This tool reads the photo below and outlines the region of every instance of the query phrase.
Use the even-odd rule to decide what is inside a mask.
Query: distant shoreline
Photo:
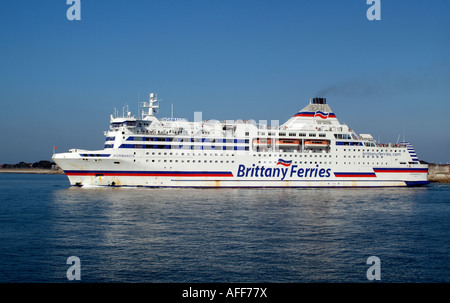
[[[428,180],[431,182],[438,183],[450,183],[450,165],[448,164],[429,164]]]
[[[47,169],[43,169],[23,168],[25,169],[20,168],[8,169],[4,169],[0,168],[0,173],[14,173],[33,174],[63,174],[65,173],[61,170]]]

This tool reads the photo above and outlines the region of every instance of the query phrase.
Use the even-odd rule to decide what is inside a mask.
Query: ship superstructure
[[[111,115],[109,130],[105,132],[106,140],[103,150],[89,150],[72,149],[65,153],[54,154],[53,159],[64,171],[73,186],[135,186],[158,187],[334,187],[415,186],[427,184],[428,166],[420,162],[411,144],[406,142],[383,144],[377,143],[370,134],[357,134],[346,125],[340,123],[324,98],[313,98],[310,103],[283,124],[278,126],[259,124],[252,120],[223,121],[195,119],[191,121],[181,118],[156,118],[155,113],[159,105],[156,94],[151,93],[148,102],[143,103],[141,117],[137,118],[128,112],[120,117]]]

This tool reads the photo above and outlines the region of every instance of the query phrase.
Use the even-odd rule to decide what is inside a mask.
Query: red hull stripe
[[[428,169],[426,168],[374,168],[374,172],[379,173],[428,173]]]
[[[180,177],[233,177],[232,172],[213,172],[197,171],[199,172],[191,171],[175,171],[171,172],[153,171],[86,171],[78,170],[76,171],[72,170],[68,170],[64,173],[69,176],[149,176]]]
[[[336,172],[334,173],[335,177],[365,177],[363,178],[372,177],[376,177],[376,174],[374,173],[368,173],[350,172]]]

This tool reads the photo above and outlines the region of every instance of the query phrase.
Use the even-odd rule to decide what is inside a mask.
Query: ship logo
[[[319,117],[323,119],[331,118],[335,118],[336,116],[335,117],[334,113],[326,113],[319,111],[318,110],[315,114],[315,117]]]
[[[336,118],[336,115],[334,113],[330,112],[331,113],[326,113],[321,111],[309,112],[303,111],[298,113],[293,117],[311,117],[313,118],[318,117],[322,119],[335,118]]]
[[[286,167],[288,167],[292,164],[292,160],[286,161],[288,160],[284,160],[280,158],[281,159],[278,159],[277,165],[282,165]]]

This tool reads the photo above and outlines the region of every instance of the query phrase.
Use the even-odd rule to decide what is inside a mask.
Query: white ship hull
[[[382,187],[415,186],[427,184],[427,165],[415,165],[414,168],[408,167],[370,167],[366,166],[352,167],[342,165],[320,164],[300,164],[296,160],[288,166],[277,164],[279,157],[266,160],[266,164],[250,161],[252,155],[214,156],[189,157],[191,160],[197,158],[202,162],[194,166],[181,161],[187,161],[187,157],[179,157],[171,162],[159,162],[163,164],[148,164],[147,158],[135,158],[130,154],[130,159],[124,160],[124,156],[106,158],[94,157],[84,160],[77,154],[69,153],[55,155],[53,159],[65,172],[73,186],[120,186],[143,187],[285,187]],[[161,157],[160,161],[171,161]],[[229,162],[221,165],[220,161]]]
[[[307,106],[280,127],[272,128],[245,122],[211,122],[207,121],[189,122],[183,119],[160,120],[152,115],[156,100],[151,96],[150,105],[143,106],[150,110],[139,120],[130,116],[111,119],[110,131],[106,132],[105,150],[90,151],[73,149],[66,153],[55,154],[52,159],[67,174],[71,185],[78,186],[180,187],[382,187],[415,186],[427,184],[428,166],[420,163],[412,146],[408,143],[396,144],[377,144],[370,135],[358,135],[346,126],[341,124],[323,99]],[[311,142],[320,142],[321,146],[310,147]],[[294,147],[284,145],[291,142],[296,142]]]

